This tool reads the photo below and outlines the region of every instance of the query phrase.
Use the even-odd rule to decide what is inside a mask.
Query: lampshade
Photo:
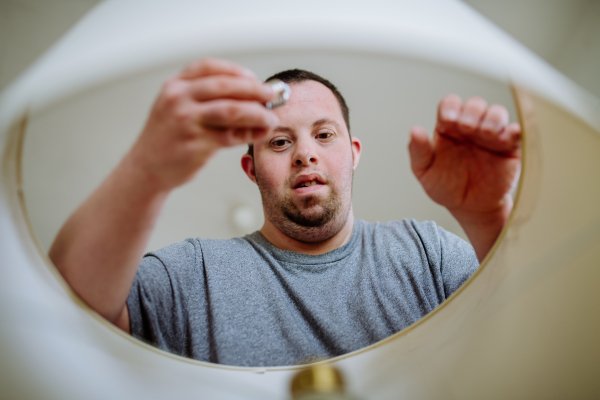
[[[363,140],[364,152],[354,182],[354,210],[357,217],[373,221],[405,218],[432,219],[461,235],[460,227],[438,206],[428,200],[410,174],[406,149],[411,124],[420,124],[432,131],[438,101],[444,94],[481,95],[491,102],[505,103],[524,130],[523,168],[512,216],[478,271],[449,299],[422,320],[373,346],[329,360],[345,374],[349,391],[365,399],[432,398],[592,398],[600,395],[600,290],[600,101],[574,84],[459,1],[315,1],[291,2],[222,0],[218,2],[183,0],[158,1],[124,0],[100,3],[2,95],[0,102],[0,144],[2,151],[0,198],[0,395],[9,398],[200,398],[288,399],[288,383],[299,367],[241,368],[200,362],[165,353],[128,336],[91,311],[66,284],[44,254],[61,223],[116,164],[136,138],[163,81],[192,61],[206,56],[227,58],[253,69],[261,79],[287,68],[308,68],[334,82],[347,99],[351,110],[351,132]],[[221,152],[194,181],[172,194],[149,245],[153,249],[189,236],[228,237],[261,223],[259,190],[242,174],[238,159],[245,149],[235,148]]]

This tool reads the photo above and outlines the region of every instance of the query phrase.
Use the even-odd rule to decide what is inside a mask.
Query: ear
[[[353,169],[357,169],[356,168],[359,162],[362,149],[362,145],[360,140],[356,137],[352,137],[351,145],[352,149],[353,159]]]
[[[254,161],[252,156],[246,153],[242,156],[241,160],[241,164],[242,168],[251,181],[256,182],[255,172],[254,167]]]

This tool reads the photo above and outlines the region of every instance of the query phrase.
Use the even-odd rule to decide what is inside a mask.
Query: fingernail
[[[275,93],[273,89],[270,85],[264,85],[260,87],[264,95],[270,97],[268,98],[272,98],[273,97]]]
[[[457,110],[453,109],[444,109],[442,112],[442,117],[447,121],[456,121],[458,117],[458,113]]]
[[[481,129],[485,131],[496,132],[499,130],[499,125],[491,121],[486,121],[481,125]]]
[[[243,75],[244,75],[251,78],[256,78],[256,74],[251,70],[247,68],[243,68]]]
[[[461,125],[469,127],[474,128],[476,123],[475,119],[473,117],[469,115],[463,115],[461,118],[460,123]]]

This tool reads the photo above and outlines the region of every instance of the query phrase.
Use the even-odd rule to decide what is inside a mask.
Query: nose
[[[299,141],[296,146],[296,150],[293,158],[295,166],[308,166],[312,164],[318,164],[318,155],[316,149],[311,144],[306,141]]]

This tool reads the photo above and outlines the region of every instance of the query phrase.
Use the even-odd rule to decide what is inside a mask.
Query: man
[[[291,84],[292,96],[284,106],[270,111],[262,105],[274,98],[272,90],[256,81],[252,71],[223,60],[207,59],[194,63],[166,82],[136,143],[115,170],[68,220],[49,251],[51,259],[74,290],[95,310],[122,329],[167,350],[201,360],[236,365],[282,365],[298,363],[314,357],[331,357],[361,348],[408,326],[440,304],[471,274],[490,249],[513,207],[510,191],[520,168],[520,130],[517,124],[509,125],[507,109],[473,97],[464,103],[455,95],[446,96],[439,105],[438,120],[433,142],[422,128],[413,128],[409,147],[412,169],[432,199],[448,208],[461,224],[474,247],[430,223],[402,222],[371,224],[353,219],[351,196],[352,176],[361,156],[361,140],[350,136],[346,104],[333,85],[320,77],[301,71],[289,71],[279,76]],[[191,239],[152,253],[139,262],[163,203],[172,189],[190,180],[219,148],[252,143],[251,150],[241,158],[246,175],[260,187],[266,221],[260,231],[242,238],[221,241]]]

